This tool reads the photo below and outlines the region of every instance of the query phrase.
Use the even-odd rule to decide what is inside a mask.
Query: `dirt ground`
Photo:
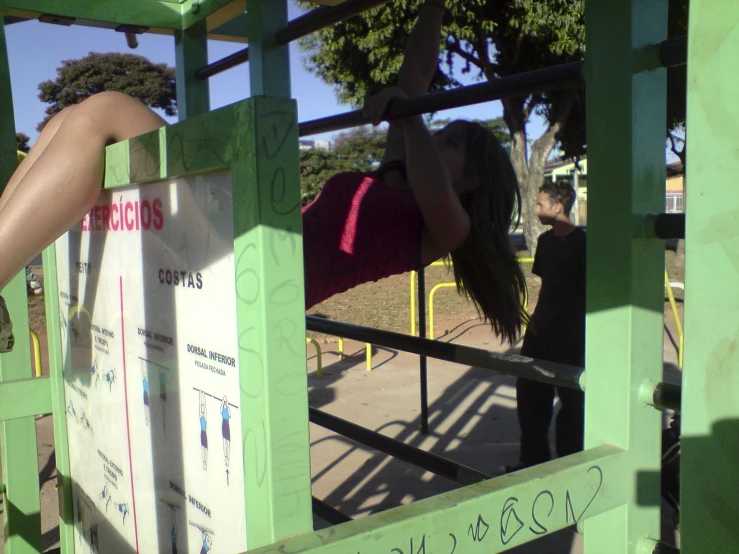
[[[501,373],[428,360],[430,435],[420,433],[420,400],[417,356],[381,348],[374,349],[371,372],[365,369],[364,345],[346,340],[345,351],[349,356],[340,362],[335,337],[315,335],[322,347],[324,376],[318,377],[314,347],[308,346],[308,380],[310,405],[414,446],[444,456],[489,474],[499,474],[499,467],[517,461],[518,439],[514,378]],[[354,518],[360,517],[456,488],[455,484],[311,424],[311,456],[314,496]],[[407,333],[410,326],[409,275],[402,275],[364,286],[335,297],[310,311],[333,319]],[[478,318],[474,308],[458,296],[451,287],[437,292],[435,336],[440,340],[500,351],[506,350]],[[36,417],[44,551],[58,547],[58,515],[52,415]],[[572,529],[566,529],[509,551],[519,554],[550,553],[555,554],[580,553],[583,539]],[[665,302],[665,380],[680,383],[676,352],[669,336],[678,337],[669,304]],[[43,375],[48,375],[43,297],[28,298],[30,326],[41,338]],[[443,266],[427,269],[427,293],[435,283],[451,280]],[[669,278],[683,282],[683,269],[671,251],[666,252]],[[663,540],[675,544],[671,512],[664,508]],[[535,304],[538,292],[538,279],[530,274],[530,263],[526,269],[531,309]],[[678,313],[682,319],[682,291],[677,287]],[[328,525],[316,517],[316,528]],[[42,267],[31,268],[42,278]]]

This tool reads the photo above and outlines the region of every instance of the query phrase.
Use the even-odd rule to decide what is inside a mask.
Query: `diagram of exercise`
[[[91,554],[99,554],[98,537],[98,523],[95,517],[93,515],[93,520],[90,525],[89,530],[89,545]]]
[[[201,549],[200,554],[207,554],[212,548],[213,539],[211,538],[215,535],[214,531],[197,524],[192,521],[189,521],[189,524],[195,527],[200,531],[202,540],[202,545]]]
[[[236,405],[228,402],[227,396],[218,397],[194,387],[192,388],[198,392],[199,402],[199,417],[201,433],[201,451],[203,458],[203,468],[207,469],[208,442],[207,435],[207,404],[208,398],[215,400],[219,403],[219,413],[221,417],[222,443],[227,484],[228,484],[230,460],[231,440],[231,426],[230,422],[233,416],[232,409],[239,409]]]
[[[86,415],[82,409],[79,410],[79,416],[72,400],[70,400],[67,406],[66,413],[73,418],[76,424],[81,426],[85,429],[94,435],[93,429]]]
[[[179,526],[178,522],[177,511],[183,509],[176,504],[160,499],[160,501],[167,505],[170,509],[171,517],[171,538],[172,554],[177,554],[177,541]]]
[[[99,495],[100,499],[105,501],[105,510],[107,514],[107,511],[112,499],[109,492],[108,491],[107,485],[108,484],[104,485],[103,489]]]
[[[142,364],[142,375],[143,397],[146,425],[149,425],[150,412],[149,391],[149,384],[148,377],[145,364]]]
[[[128,504],[124,502],[125,503],[115,503],[115,506],[122,515],[122,520],[123,524],[125,524],[126,516],[128,515],[129,511]]]
[[[113,383],[116,381],[116,372],[114,368],[109,370],[105,373],[101,373],[98,362],[98,358],[96,357],[93,362],[90,372],[91,372],[91,380],[94,381],[96,388],[100,380],[101,380],[108,384],[109,388],[109,392],[111,392]]]
[[[207,470],[208,447],[207,430],[207,416],[206,393],[199,391],[200,402],[199,403],[199,408],[200,438],[201,450],[203,465],[203,469]]]
[[[169,367],[151,361],[141,357],[138,358],[141,362],[142,380],[146,421],[147,426],[149,422],[151,410],[152,394],[150,387],[149,376],[154,377],[156,382],[156,377],[153,372],[156,371],[158,376],[159,390],[158,396],[161,410],[163,428],[166,434],[167,391],[168,372],[171,371]]]
[[[224,395],[221,404],[220,410],[222,418],[222,426],[223,448],[225,466],[228,470],[230,458],[230,423],[231,413],[227,399],[228,398]]]

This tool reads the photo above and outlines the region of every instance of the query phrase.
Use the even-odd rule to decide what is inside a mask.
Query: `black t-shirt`
[[[576,340],[581,340],[584,336],[586,277],[586,232],[577,226],[571,233],[560,237],[555,236],[552,230],[543,233],[539,238],[532,272],[542,278],[542,284],[538,301],[531,321],[532,331],[542,339],[548,334],[554,334],[560,337],[569,335]]]

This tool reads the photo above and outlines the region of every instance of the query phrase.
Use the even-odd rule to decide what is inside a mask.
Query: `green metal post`
[[[736,523],[736,500],[739,492],[739,308],[737,273],[739,266],[739,190],[736,183],[739,170],[738,144],[739,112],[735,100],[739,91],[739,78],[735,69],[739,51],[739,3],[692,0],[690,4],[687,113],[689,129],[687,146],[689,158],[687,179],[691,188],[686,213],[685,348],[682,405],[681,516],[681,545],[683,553],[735,552],[739,543],[739,527]]]
[[[237,169],[243,177],[234,179],[234,220],[237,298],[242,402],[247,535],[249,550],[290,536],[311,531],[312,523],[306,364],[304,284],[301,227],[297,111],[294,103],[282,99],[290,97],[290,83],[288,47],[274,44],[272,35],[287,24],[287,0],[250,0],[248,7],[247,28],[250,52],[250,77],[253,112],[244,138],[253,157],[248,164]],[[244,190],[235,188],[239,182],[247,184]]]
[[[294,102],[272,98],[251,98],[251,114],[241,138],[247,143],[248,161],[233,168],[234,249],[236,278],[238,336],[244,458],[247,538],[249,550],[312,529],[305,331],[305,314],[297,137],[297,112]]]
[[[0,423],[3,480],[6,486],[4,504],[5,554],[22,554],[40,551],[41,540],[39,482],[38,476],[35,417],[28,417]],[[2,292],[7,302],[14,324],[16,344],[13,352],[0,355],[0,382],[32,377],[25,275],[21,271]],[[0,112],[2,119],[0,126],[0,183],[3,189],[17,165],[13,108],[8,61],[3,22],[0,17]]]
[[[54,417],[54,439],[57,476],[59,540],[62,554],[74,553],[74,520],[72,486],[67,428],[66,407],[64,388],[64,368],[62,353],[59,305],[58,301],[59,295],[57,279],[56,252],[53,244],[43,251],[44,276],[47,276],[44,283],[47,333],[52,410]]]
[[[609,0],[590,0],[586,3],[587,49],[586,65],[589,190],[587,285],[588,304],[586,372],[586,449],[608,443],[628,450],[626,474],[634,477],[620,485],[630,492],[627,504],[585,522],[585,554],[632,554],[640,537],[659,537],[660,413],[639,399],[639,389],[644,383],[661,381],[662,372],[664,243],[657,239],[634,239],[632,228],[644,215],[664,211],[665,155],[665,69],[634,74],[633,51],[666,38],[667,0],[635,0],[615,3]]]
[[[187,29],[175,32],[176,62],[176,78],[178,106],[178,115],[180,121],[199,114],[208,112],[210,108],[209,91],[209,82],[198,80],[193,73],[208,62],[207,47],[207,23],[203,19]]]
[[[291,96],[289,54],[289,46],[279,46],[274,41],[274,33],[287,25],[287,0],[250,0],[248,5],[247,30],[249,41],[249,60],[251,96],[268,96],[289,98]]]

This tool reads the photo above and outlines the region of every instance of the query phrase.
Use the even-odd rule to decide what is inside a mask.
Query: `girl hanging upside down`
[[[384,160],[378,172],[338,174],[328,180],[318,197],[302,210],[305,252],[306,308],[359,284],[418,269],[450,254],[458,288],[472,299],[498,336],[514,343],[526,316],[522,301],[526,284],[509,239],[510,228],[520,217],[520,191],[511,161],[491,131],[480,124],[456,120],[432,136],[419,116],[390,121]],[[101,196],[105,146],[157,129],[167,123],[139,101],[116,92],[103,92],[61,112],[48,123],[36,144],[9,181],[0,200],[0,248],[4,258],[0,270],[0,291],[37,253],[81,220]],[[391,101],[426,94],[437,67],[445,0],[426,0],[408,42],[396,85],[366,100],[364,114],[373,125],[381,122]],[[4,301],[0,296],[0,351],[7,352],[13,347],[12,325]],[[49,222],[44,226],[27,227],[29,210],[35,221]],[[54,199],[39,204],[38,198]]]

